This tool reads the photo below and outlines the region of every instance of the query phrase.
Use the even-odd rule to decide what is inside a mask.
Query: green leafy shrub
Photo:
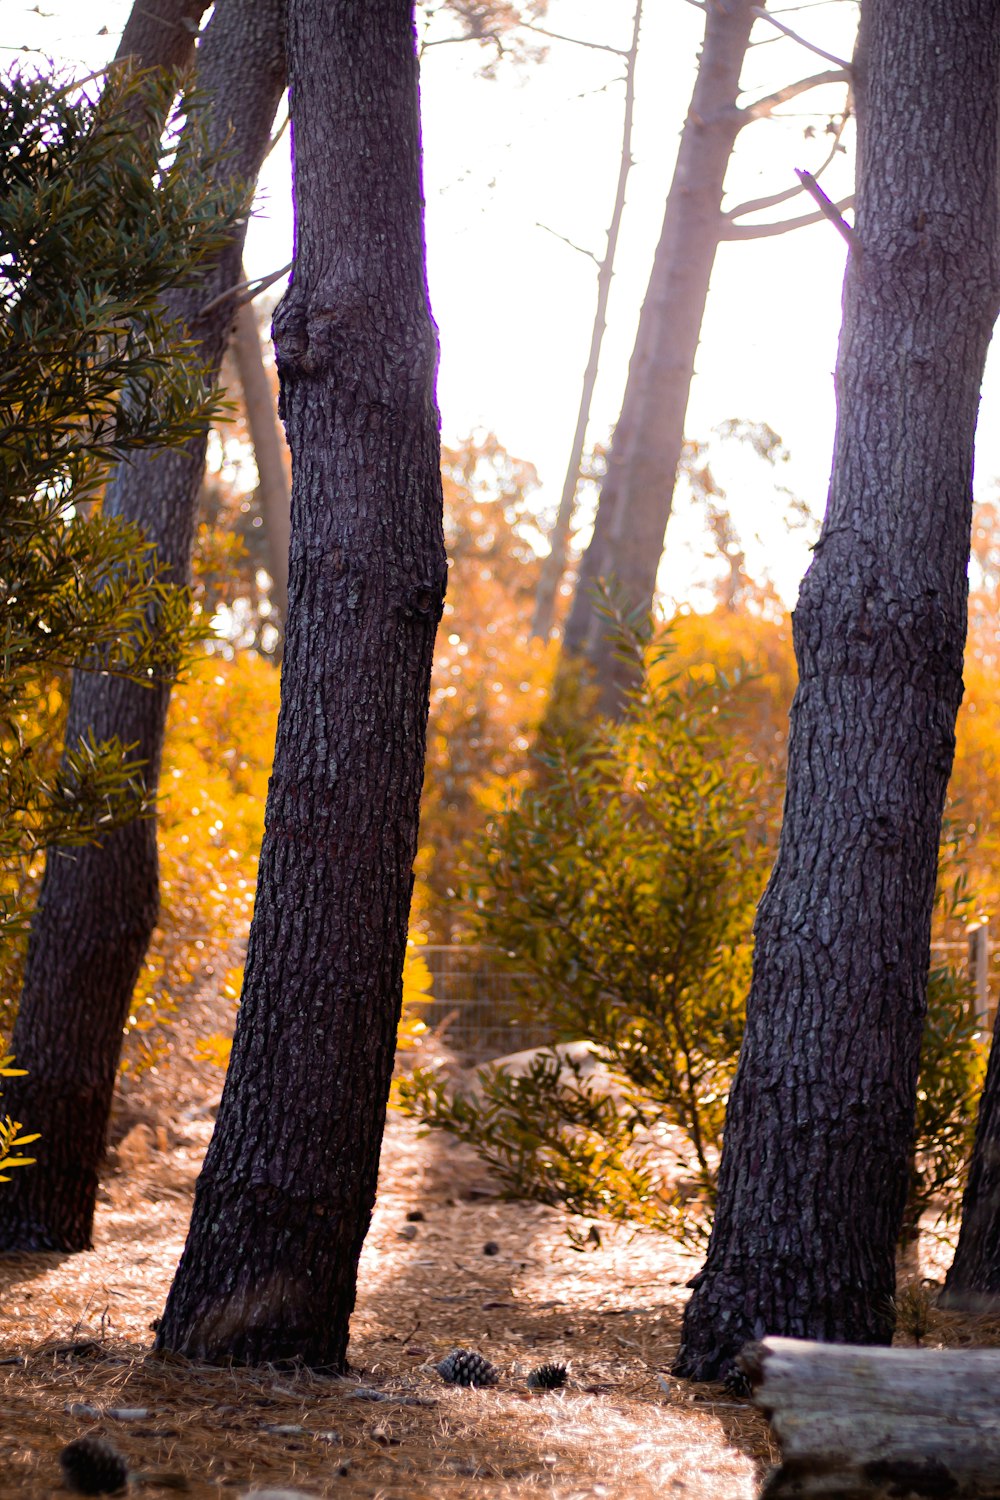
[[[480,937],[508,955],[516,972],[532,976],[525,998],[535,1022],[547,1020],[555,1041],[587,1040],[601,1067],[583,1068],[578,1051],[541,1049],[522,1070],[483,1067],[473,1090],[456,1089],[431,1069],[418,1069],[398,1085],[400,1104],[429,1128],[444,1129],[476,1149],[509,1194],[559,1206],[576,1215],[636,1222],[692,1240],[703,1236],[710,1218],[725,1108],[737,1060],[749,982],[753,912],[773,850],[763,839],[768,822],[758,817],[762,795],[754,763],[729,714],[738,685],[707,669],[670,675],[669,641],[657,652],[626,631],[640,681],[623,724],[599,723],[586,740],[577,735],[553,747],[532,789],[495,816],[475,892]],[[903,1240],[912,1239],[926,1207],[957,1208],[985,1066],[985,1045],[975,1019],[969,982],[943,964],[931,970],[919,1081],[914,1150]],[[961,871],[952,890],[941,890],[940,920],[961,921],[967,899]]]
[[[756,771],[726,723],[733,685],[717,674],[670,674],[668,638],[654,649],[620,620],[624,648],[633,654],[639,683],[623,723],[599,722],[589,738],[552,745],[536,787],[496,816],[478,874],[476,905],[481,937],[511,957],[519,973],[532,975],[532,1015],[543,1014],[557,1039],[588,1039],[605,1064],[602,1073],[585,1078],[552,1054],[543,1054],[522,1077],[484,1069],[478,1096],[452,1092],[423,1070],[400,1086],[401,1103],[428,1126],[447,1129],[473,1144],[498,1171],[511,1194],[563,1205],[576,1213],[609,1215],[691,1232],[711,1201],[726,1101],[738,1050],[750,963],[750,929],[768,858],[767,849],[752,836]],[[651,1165],[653,1146],[674,1156],[682,1179],[669,1181]]]
[[[916,1239],[922,1214],[933,1206],[939,1207],[945,1220],[957,1219],[973,1143],[977,1108],[985,1076],[989,1045],[975,1013],[973,988],[968,978],[946,963],[932,967],[928,981],[926,1022],[922,1045],[917,1094],[915,1136],[908,1198],[901,1239],[905,1245]]]
[[[141,531],[99,508],[110,468],[136,450],[185,442],[218,407],[189,345],[164,316],[163,292],[184,280],[245,210],[244,193],[221,196],[202,166],[178,152],[179,116],[169,117],[175,84],[167,78],[111,72],[98,100],[58,79],[15,72],[0,79],[0,595],[0,972],[9,1001],[17,959],[10,956],[29,904],[34,860],[46,845],[87,842],[143,810],[130,747],[113,740],[85,740],[59,763],[68,673],[77,666],[143,681],[174,675],[192,636],[189,591],[165,580]]]

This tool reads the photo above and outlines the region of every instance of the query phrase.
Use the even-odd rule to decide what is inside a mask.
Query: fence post
[[[982,1029],[988,1028],[990,1016],[989,981],[989,921],[983,918],[978,924],[968,929],[968,956],[969,978],[974,990],[975,1016]]]

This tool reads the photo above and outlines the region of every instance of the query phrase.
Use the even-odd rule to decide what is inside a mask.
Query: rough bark
[[[959,1239],[941,1298],[942,1305],[995,1316],[1000,1300],[1000,1041],[1000,1014],[998,1010],[989,1062],[978,1114],[974,1147],[963,1204]]]
[[[901,0],[865,0],[858,59],[859,161],[855,252],[849,258],[836,380],[838,422],[827,516],[793,618],[800,684],[792,708],[786,800],[778,858],[757,916],[755,960],[743,1047],[728,1110],[716,1217],[706,1262],[686,1312],[677,1374],[704,1377],[718,1373],[746,1340],[779,1333],[835,1342],[880,1343],[891,1337],[894,1251],[906,1195],[940,823],[961,696],[971,515],[972,450],[981,376],[997,303],[997,97],[1000,27],[998,0],[928,0],[916,10]]]
[[[41,1134],[35,1166],[13,1178],[0,1200],[0,1250],[83,1250],[90,1245],[98,1175],[130,998],[158,915],[158,863],[155,819],[142,817],[111,835],[100,846],[49,852],[29,945],[25,979],[11,1047],[27,1074],[5,1087],[5,1107]],[[241,180],[254,181],[267,146],[273,118],[284,85],[283,0],[220,0],[199,48],[196,86],[213,100],[207,117],[210,140],[232,143],[224,168]],[[187,583],[207,434],[180,449],[145,455],[117,470],[104,503],[106,512],[139,524],[156,547],[159,561],[169,581]],[[170,684],[143,685],[79,671],[73,678],[66,738],[69,747],[91,733],[99,740],[117,735],[144,763],[142,778],[147,794],[156,795]],[[195,286],[169,294],[169,310],[192,331],[208,382],[215,383],[235,308],[224,302],[205,318],[198,315],[207,302],[240,279],[242,229]]]
[[[598,374],[616,254],[629,174],[633,162],[631,146],[635,91],[634,86],[642,12],[642,0],[638,0],[634,12],[631,44],[625,56],[625,96],[621,152],[615,198],[607,235],[605,255],[598,268],[597,300],[589,354],[583,380],[576,424],[556,519],[548,538],[550,553],[542,560],[531,632],[535,636],[547,641],[555,623],[557,594],[566,568],[567,550],[592,402]]]
[[[161,1323],[157,1346],[201,1359],[255,1362],[300,1359],[313,1366],[343,1368],[360,1250],[370,1220],[399,1011],[424,753],[433,644],[446,578],[435,383],[436,345],[425,281],[415,32],[410,0],[371,0],[366,6],[290,0],[289,37],[297,255],[293,281],[274,318],[283,413],[293,461],[290,594],[277,741],[244,984],[233,1054],[215,1132],[199,1179],[189,1238]]]
[[[782,1462],[770,1475],[763,1491],[764,1500],[822,1500],[897,1500],[900,1496],[947,1497],[951,1500],[995,1500],[1000,1488],[1000,1422],[997,1415],[997,1391],[1000,1386],[1000,1351],[841,1347],[784,1339],[772,1339],[744,1350],[737,1362],[754,1384],[754,1401],[764,1411],[781,1446]]]
[[[287,615],[288,557],[290,534],[290,496],[285,466],[282,435],[261,351],[260,336],[252,303],[241,303],[236,316],[232,338],[232,351],[243,392],[245,410],[258,472],[258,498],[264,523],[269,570],[272,581],[271,600],[277,612],[277,623],[282,629]]]

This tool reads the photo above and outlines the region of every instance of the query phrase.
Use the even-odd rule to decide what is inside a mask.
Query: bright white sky
[[[445,441],[455,442],[475,429],[492,429],[512,453],[537,465],[547,505],[558,501],[592,325],[596,271],[591,262],[539,227],[538,223],[601,255],[618,167],[623,99],[618,58],[552,40],[545,63],[517,68],[505,64],[493,81],[476,76],[489,55],[473,45],[438,45],[425,51],[422,87],[430,286],[443,349],[439,391]],[[723,446],[713,462],[746,545],[751,570],[768,570],[790,603],[809,556],[803,538],[787,538],[777,484],[788,486],[821,515],[827,485],[835,415],[833,388],[845,246],[826,222],[785,236],[723,246],[717,261],[687,419],[688,436],[705,439],[717,423],[732,417],[766,421],[781,434],[792,458],[777,474]],[[590,440],[605,440],[617,416],[629,356],[696,65],[703,14],[686,0],[645,0],[631,178]],[[0,62],[13,61],[22,45],[90,69],[107,60],[131,0],[0,0]],[[792,185],[794,167],[815,167],[827,152],[822,129],[843,93],[832,89],[802,96],[781,110],[783,120],[758,121],[742,132],[727,182],[731,204]],[[290,259],[291,217],[287,141],[266,164],[245,258],[251,275],[264,274]],[[748,99],[830,65],[759,22],[744,75]],[[634,0],[551,0],[547,28],[590,40],[627,46]],[[784,23],[837,55],[850,57],[857,7],[848,0],[773,0]],[[681,505],[670,529],[661,587],[679,599],[704,567],[697,521]],[[994,417],[1000,392],[1000,360],[987,373],[980,437],[979,488],[986,494],[1000,470],[1000,442]],[[834,198],[851,191],[849,155],[824,180]],[[810,205],[801,197],[777,213],[800,214]],[[429,35],[450,36],[454,28],[442,20]]]

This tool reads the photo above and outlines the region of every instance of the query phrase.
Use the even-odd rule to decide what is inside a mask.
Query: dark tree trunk
[[[14,1176],[0,1199],[0,1250],[83,1250],[90,1246],[98,1176],[126,1019],[133,989],[158,915],[158,863],[155,819],[142,817],[108,837],[100,847],[49,851],[29,946],[25,980],[11,1047],[28,1076],[9,1080],[4,1107],[41,1134],[35,1167]],[[211,100],[208,131],[213,141],[233,143],[224,167],[236,178],[253,182],[263,158],[284,80],[284,0],[220,0],[199,49],[197,85]],[[105,501],[105,511],[141,525],[170,581],[187,583],[206,437],[178,449],[140,457],[117,471]],[[111,677],[78,671],[73,678],[66,741],[70,747],[92,732],[98,741],[117,735],[143,761],[144,790],[156,795],[170,685],[143,686]],[[215,383],[235,307],[227,300],[203,318],[201,308],[240,279],[243,232],[234,237],[196,286],[169,295],[169,309],[192,333],[210,385]]]
[[[941,1302],[943,1306],[994,1314],[1000,1298],[1000,1014],[998,1010],[987,1073],[979,1110],[974,1147],[967,1186],[963,1199],[961,1229],[954,1259],[947,1276]]]
[[[837,378],[838,424],[827,516],[793,619],[800,683],[792,710],[786,802],[778,859],[757,916],[755,961],[743,1047],[728,1111],[716,1218],[707,1258],[686,1313],[676,1373],[706,1379],[725,1367],[746,1340],[770,1334],[872,1344],[888,1342],[893,1329],[894,1252],[906,1195],[940,823],[961,696],[971,510],[972,450],[981,376],[997,303],[997,110],[1000,16],[998,0],[864,0],[858,58],[859,144],[857,243],[848,267]]]
[[[613,440],[592,539],[584,556],[565,636],[566,653],[582,653],[595,672],[601,712],[619,714],[628,671],[616,657],[617,643],[609,636],[593,590],[599,579],[606,576],[626,609],[650,609],[683,441],[684,419],[712,268],[724,225],[721,207],[726,170],[738,132],[750,117],[736,107],[743,61],[754,20],[755,0],[721,0],[706,7],[705,35],[697,76],[681,140],[630,369],[622,412]]]
[[[343,1368],[359,1256],[373,1205],[398,1014],[418,821],[433,645],[446,579],[435,384],[436,340],[425,283],[417,68],[411,0],[371,0],[363,7],[326,0],[289,0],[289,37],[297,254],[293,281],[274,318],[283,409],[293,463],[290,595],[278,733],[243,992],[232,1058],[216,1128],[198,1184],[189,1237],[161,1324],[157,1345],[199,1359],[256,1362],[301,1359],[313,1366]]]

